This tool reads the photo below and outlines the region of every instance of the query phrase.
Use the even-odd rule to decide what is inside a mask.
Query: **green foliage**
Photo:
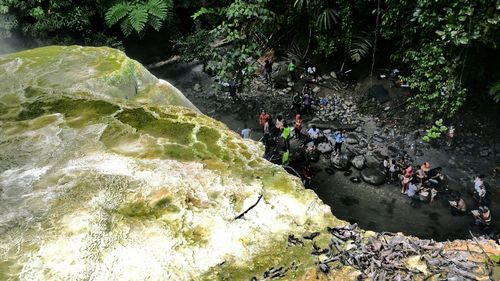
[[[345,51],[347,51],[347,54],[351,60],[355,62],[359,62],[362,58],[367,56],[370,53],[372,45],[369,39],[367,34],[356,34],[350,39],[350,43],[349,48]]]
[[[338,13],[337,11],[331,8],[329,8],[322,11],[317,18],[316,25],[319,30],[329,30],[333,28],[333,25],[337,23]]]
[[[184,62],[190,62],[194,60],[198,60],[204,64],[208,63],[212,55],[212,51],[210,47],[207,43],[213,41],[213,35],[206,30],[201,29],[180,39],[176,42],[177,51],[183,55],[181,57]]]
[[[194,58],[198,59],[206,64],[206,69],[214,74],[219,81],[226,82],[232,80],[240,83],[244,86],[248,86],[250,82],[253,78],[257,69],[255,62],[261,54],[265,47],[258,40],[259,36],[265,37],[271,30],[272,22],[275,22],[276,16],[268,7],[268,1],[264,0],[253,0],[249,1],[237,0],[225,6],[214,8],[202,8],[195,13],[192,18],[200,20],[204,15],[217,15],[222,17],[221,21],[209,30],[200,29],[192,35],[186,37],[179,42],[178,46],[184,58],[189,60]]]
[[[403,61],[413,66],[413,72],[407,79],[412,88],[418,92],[411,100],[414,107],[415,107],[429,119],[431,119],[436,116],[443,115],[450,117],[454,115],[463,104],[466,96],[466,90],[462,85],[455,74],[457,73],[458,57],[450,61],[445,58],[442,47],[431,43],[421,46],[421,50],[416,50],[408,51]]]
[[[317,45],[318,45],[316,50],[314,50],[313,54],[318,54],[327,57],[331,56],[337,49],[338,40],[333,40],[330,36],[323,34],[321,34],[316,36]]]
[[[495,102],[499,103],[500,101],[500,81],[495,81],[489,88],[489,95],[493,98]]]
[[[103,36],[104,31],[101,26],[95,23],[102,22],[101,11],[106,9],[104,1],[78,0],[56,1],[28,0],[24,1],[18,0],[0,0],[0,37],[2,39],[11,37],[13,33],[20,34],[42,44],[83,44],[100,45],[104,44],[110,46],[119,47],[118,43],[115,37],[108,35]]]
[[[466,67],[477,62],[467,58],[471,47],[477,51],[483,48],[496,48],[500,38],[500,6],[497,1],[483,0],[472,1],[424,0],[410,1],[386,0],[387,8],[383,15],[381,32],[384,37],[398,43],[398,51],[394,54],[393,58],[404,62],[411,67],[411,73],[407,78],[410,85],[416,95],[412,98],[412,106],[418,109],[430,119],[440,116],[453,116],[463,104],[466,97],[466,90],[463,82],[468,74]],[[493,87],[493,97],[497,96]]]
[[[446,132],[448,129],[447,127],[443,125],[443,121],[444,120],[440,119],[436,121],[435,121],[434,125],[430,128],[426,130],[426,134],[423,138],[424,141],[426,142],[430,142],[430,141],[438,138],[441,137],[442,133]]]
[[[120,27],[124,35],[129,36],[134,31],[140,34],[148,25],[158,32],[161,28],[163,23],[171,13],[173,6],[173,0],[160,0],[138,1],[133,1],[127,1],[116,4],[107,10],[105,17],[105,20],[108,26],[112,26],[120,22]]]

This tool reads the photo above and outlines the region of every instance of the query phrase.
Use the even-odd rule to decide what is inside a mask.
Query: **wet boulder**
[[[342,170],[348,170],[350,166],[350,160],[349,156],[345,154],[340,154],[342,155],[338,155],[332,156],[331,161],[332,166],[337,169]]]
[[[345,139],[345,143],[352,145],[355,145],[359,143],[359,141],[357,137],[358,136],[352,135],[350,135]]]
[[[324,153],[328,153],[332,151],[333,150],[331,145],[329,143],[325,142],[318,144],[317,149],[319,151],[324,154]]]
[[[385,181],[385,174],[380,171],[380,170],[373,168],[368,168],[361,171],[361,176],[362,180],[369,184],[377,186],[383,184]]]
[[[357,155],[351,160],[351,164],[357,169],[360,170],[364,168],[365,166],[365,157],[362,155]]]

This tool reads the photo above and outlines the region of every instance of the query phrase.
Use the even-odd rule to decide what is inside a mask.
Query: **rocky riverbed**
[[[447,196],[438,196],[434,202],[414,205],[406,196],[400,194],[398,187],[384,183],[379,171],[381,163],[385,156],[393,157],[406,155],[407,161],[416,165],[428,161],[435,167],[442,166],[450,188],[461,193],[470,211],[476,207],[471,190],[473,176],[482,173],[489,175],[486,181],[489,185],[488,195],[493,218],[492,230],[499,229],[495,218],[500,218],[500,175],[492,179],[491,171],[500,158],[500,139],[472,137],[475,132],[464,132],[456,138],[454,146],[450,149],[445,146],[443,141],[432,145],[421,141],[426,130],[413,126],[406,126],[407,122],[398,122],[398,118],[412,118],[401,112],[395,114],[391,108],[396,108],[401,102],[400,97],[407,94],[398,89],[390,89],[390,94],[395,97],[392,102],[380,105],[363,97],[367,88],[366,81],[362,81],[356,86],[346,90],[341,87],[333,74],[321,76],[318,82],[311,83],[315,98],[325,97],[330,101],[327,107],[315,107],[315,114],[303,116],[307,124],[314,124],[323,129],[334,129],[343,128],[348,130],[342,157],[332,157],[326,152],[314,166],[317,172],[313,182],[313,188],[323,201],[331,206],[336,215],[351,222],[356,222],[364,228],[379,231],[398,231],[423,237],[441,240],[469,237],[469,229],[479,231],[472,224],[472,217],[468,215],[460,217],[452,216],[447,201]],[[271,87],[259,79],[255,80],[249,93],[244,96],[244,102],[234,102],[224,93],[216,90],[210,77],[202,72],[201,66],[194,64],[189,65],[176,65],[152,71],[168,80],[181,89],[202,111],[215,118],[224,122],[235,131],[239,131],[246,124],[254,129],[258,128],[257,117],[262,107],[275,116],[279,114],[293,118],[289,112],[293,92],[301,89],[303,82],[294,85],[284,80],[278,83],[282,88]],[[353,174],[347,177],[340,173],[327,173],[325,169],[331,166],[343,170],[351,170]],[[377,184],[357,183],[350,181],[352,177],[369,178]],[[252,138],[258,140],[261,135],[255,129]],[[327,144],[319,148],[325,152],[331,149]],[[388,83],[384,81],[375,81],[385,86],[389,89]],[[276,80],[280,79],[281,73],[276,73]],[[373,114],[364,114],[360,112],[370,112]]]

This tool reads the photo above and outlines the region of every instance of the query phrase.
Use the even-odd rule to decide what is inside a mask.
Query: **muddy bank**
[[[366,86],[366,81],[346,90],[338,87],[333,78],[325,75],[320,84],[312,84],[316,97],[329,97],[333,106],[331,110],[322,110],[304,117],[306,123],[325,124],[332,127],[338,127],[340,123],[354,126],[348,137],[357,141],[350,143],[346,143],[342,149],[352,156],[361,155],[365,156],[367,166],[377,168],[382,160],[383,156],[396,156],[405,153],[409,155],[411,163],[415,165],[428,161],[435,167],[442,166],[451,189],[461,192],[469,211],[478,207],[472,197],[472,177],[480,172],[489,173],[500,155],[500,140],[493,139],[490,143],[483,143],[478,139],[466,142],[467,135],[462,138],[457,138],[457,145],[450,151],[421,142],[424,131],[418,128],[398,127],[397,119],[385,115],[394,114],[387,107],[396,107],[400,101],[396,95],[391,104],[375,105],[368,101],[357,103],[357,99]],[[473,220],[471,216],[452,216],[445,196],[438,196],[433,203],[410,204],[410,200],[399,192],[400,188],[393,185],[385,184],[377,187],[363,183],[353,183],[339,171],[332,176],[324,171],[330,164],[330,156],[321,156],[320,161],[313,165],[317,172],[313,182],[313,189],[326,204],[330,205],[334,214],[339,218],[353,223],[357,222],[362,228],[381,232],[386,231],[397,232],[440,240],[469,237],[468,229],[479,230],[472,226]],[[252,138],[256,140],[261,138],[257,121],[260,108],[264,108],[274,116],[281,114],[291,119],[290,105],[291,97],[294,90],[300,90],[302,84],[290,86],[284,81],[283,88],[277,89],[266,85],[258,79],[252,87],[252,92],[237,102],[233,102],[226,94],[215,89],[212,79],[202,71],[202,66],[194,64],[178,64],[166,66],[152,71],[155,75],[170,82],[180,89],[202,112],[227,124],[229,128],[238,132],[245,126],[253,128]],[[489,194],[490,208],[493,215],[493,223],[491,229],[497,230],[499,225],[496,219],[500,217],[500,195],[498,191],[499,177],[495,179],[490,177],[486,180],[490,185]],[[372,107],[371,113],[375,110],[376,114],[360,114],[367,105]],[[407,93],[396,90],[390,94],[403,96]],[[360,172],[353,168],[353,176]]]

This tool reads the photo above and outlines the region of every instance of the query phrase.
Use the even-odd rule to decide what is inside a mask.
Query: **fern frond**
[[[160,19],[161,20],[165,20],[169,11],[171,11],[173,7],[173,3],[172,0],[148,0],[150,1],[146,4],[148,13]]]
[[[120,3],[113,6],[106,12],[105,17],[106,24],[110,27],[115,24],[122,19],[127,16],[127,15],[131,9],[131,7],[128,3],[124,2]]]
[[[152,27],[154,30],[159,31],[161,29],[163,22],[163,21],[159,19],[160,18],[154,16],[150,16],[148,21],[148,25]]]
[[[128,19],[130,23],[130,24],[135,31],[139,33],[143,30],[148,20],[148,11],[147,6],[137,5],[128,15]]]
[[[128,18],[126,18],[121,22],[120,27],[121,29],[123,34],[127,37],[132,33],[133,29]]]

